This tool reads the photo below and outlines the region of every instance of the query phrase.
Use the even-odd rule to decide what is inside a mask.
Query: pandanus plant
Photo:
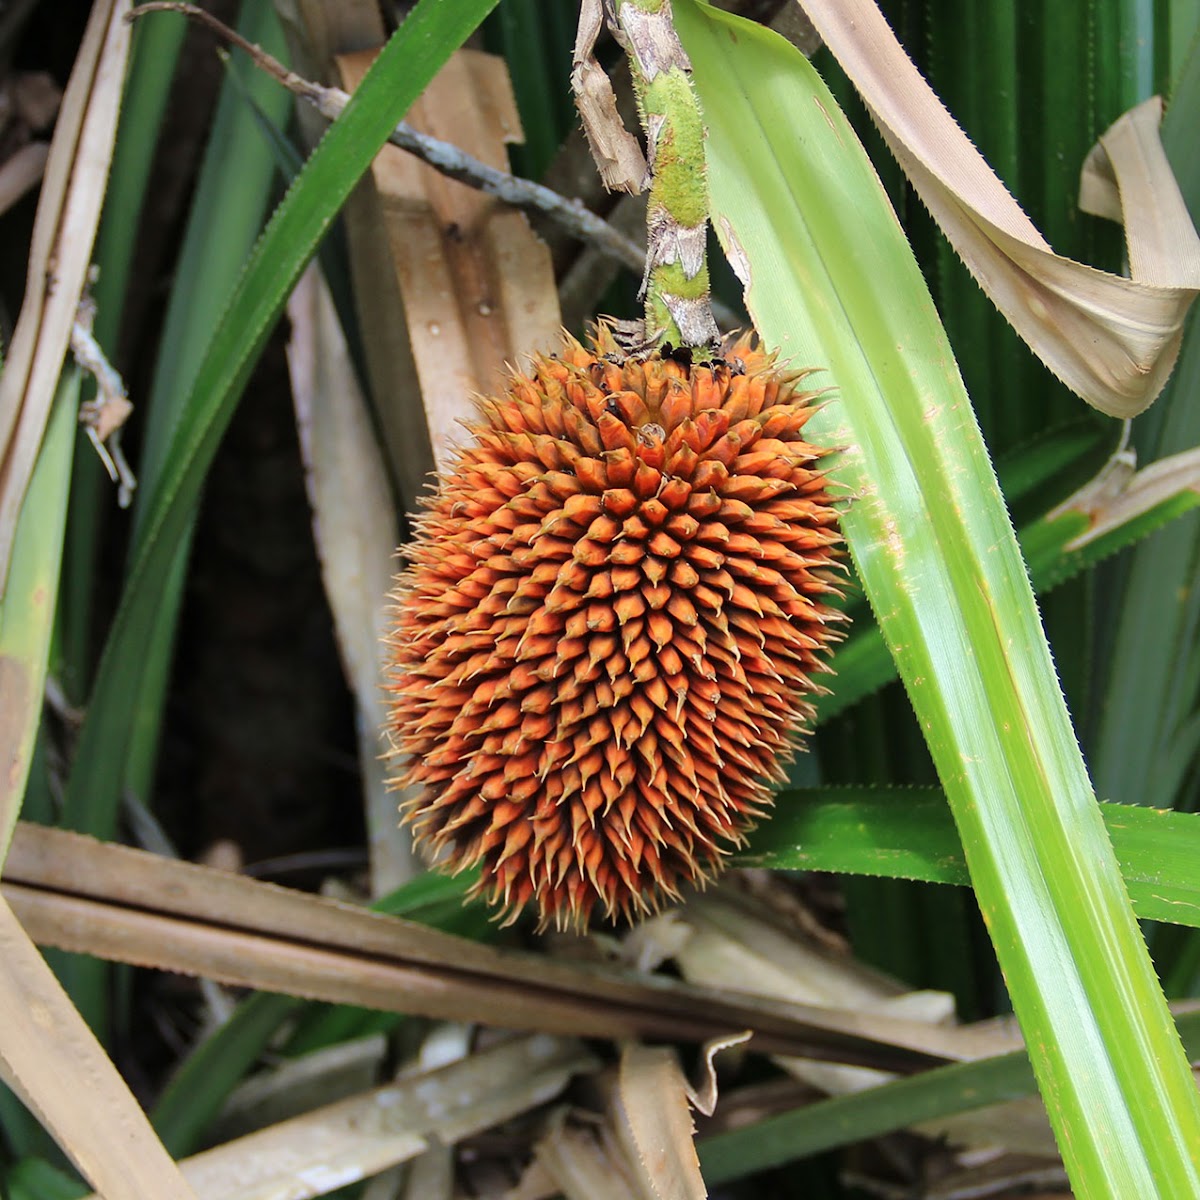
[[[485,423],[425,515],[411,575],[402,585],[395,656],[400,747],[416,756],[405,778],[423,786],[407,811],[435,847],[456,862],[483,864],[482,888],[509,907],[533,897],[544,919],[583,921],[594,907],[630,914],[687,878],[703,878],[761,810],[771,778],[833,624],[825,607],[832,503],[815,468],[821,452],[838,451],[833,476],[849,497],[841,519],[854,564],[927,737],[1071,1176],[1083,1195],[1200,1195],[1200,1103],[1125,891],[1051,661],[1020,550],[943,329],[873,171],[827,89],[796,53],[760,28],[682,0],[627,0],[612,7],[613,28],[633,67],[651,179],[644,361],[633,372],[612,344],[571,348],[484,405]],[[808,6],[813,20],[863,91],[899,160],[979,281],[1056,374],[1107,412],[1127,416],[1151,401],[1171,368],[1196,276],[1195,236],[1159,149],[1152,180],[1160,226],[1132,242],[1136,285],[1058,260],[916,75],[872,4]],[[797,366],[826,369],[837,399],[787,415],[712,393],[721,368],[695,361],[712,352],[702,231],[710,214],[742,284],[760,336]],[[1101,212],[1132,199],[1131,156],[1158,144],[1144,113],[1111,131],[1091,175]],[[600,6],[584,4],[576,77],[596,82],[587,65]],[[798,574],[765,569],[763,537],[779,529]],[[606,167],[621,133],[588,127]],[[1164,225],[1189,248],[1181,263],[1161,253]],[[691,393],[664,422],[662,383]],[[583,118],[601,124],[610,107],[588,102]],[[764,441],[764,417],[788,432]],[[719,427],[702,417],[716,398]]]
[[[611,6],[619,39],[630,50],[653,168],[646,326],[632,339],[543,347],[531,373],[481,405],[476,447],[467,447],[429,509],[399,611],[396,733],[422,791],[409,814],[457,862],[480,861],[485,892],[511,908],[531,898],[544,919],[581,922],[595,912],[633,914],[714,869],[764,806],[795,725],[806,718],[830,628],[834,510],[883,637],[860,629],[846,649],[878,683],[889,673],[884,642],[917,711],[1074,1186],[1080,1196],[1178,1197],[1199,1194],[1200,1111],[1183,1052],[1139,934],[1061,696],[1023,562],[961,379],[920,274],[864,153],[822,82],[795,51],[766,30],[685,0],[624,0]],[[1117,216],[1124,207],[1132,278],[1129,282],[1056,258],[912,70],[868,0],[808,1],[805,8],[860,89],[903,168],[963,259],[1025,339],[1066,383],[1110,414],[1128,416],[1151,402],[1178,349],[1184,313],[1200,282],[1198,247],[1158,143],[1152,107],[1119,122],[1104,138],[1086,177],[1094,211]],[[377,149],[450,52],[470,35],[493,0],[417,5],[271,217],[202,353],[159,471],[144,480],[127,584],[99,666],[63,809],[66,824],[110,837],[152,661],[140,651],[176,588],[184,544],[208,466],[260,350],[306,262]],[[0,839],[15,820],[32,751],[51,617],[66,477],[47,455],[16,527],[2,622],[6,724],[15,746],[0,793]],[[1030,565],[1089,553],[1118,529],[1174,515],[1197,494],[1195,457],[1173,463],[1174,475],[1110,476],[1036,527]],[[743,286],[758,340],[717,348],[706,315],[703,252],[709,218]],[[0,413],[23,404],[21,453],[5,459],[3,512],[16,512],[51,392],[28,386],[19,338],[6,365]],[[585,4],[577,73],[590,71],[599,6]],[[702,1153],[710,1180],[732,1175],[728,1140]],[[70,449],[71,410],[57,408],[47,451]],[[22,1079],[48,1113],[62,1097]],[[56,519],[50,537],[28,533],[38,514]],[[65,346],[42,339],[56,374]]]

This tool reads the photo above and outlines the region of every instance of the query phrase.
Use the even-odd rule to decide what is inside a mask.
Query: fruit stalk
[[[691,77],[691,63],[675,31],[670,0],[619,0],[616,7],[617,35],[628,55],[645,136],[651,177],[647,218],[648,253],[643,288],[647,340],[666,341],[678,346],[712,348],[720,337],[710,308],[707,251],[709,205],[705,162],[703,117]]]

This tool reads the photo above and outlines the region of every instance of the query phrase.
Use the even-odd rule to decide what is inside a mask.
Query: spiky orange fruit
[[[533,899],[543,923],[583,926],[598,907],[609,917],[647,912],[689,882],[709,879],[770,803],[769,782],[781,780],[794,733],[812,716],[810,700],[839,616],[825,604],[838,542],[836,517],[815,449],[802,436],[812,397],[747,337],[707,364],[665,351],[626,357],[603,327],[591,348],[568,339],[561,355],[533,358],[531,374],[513,376],[503,397],[482,400],[473,436],[418,519],[407,571],[397,580],[389,678],[392,744],[401,764],[395,783],[420,789],[402,808],[417,838],[450,866],[481,866],[480,891],[512,913]]]

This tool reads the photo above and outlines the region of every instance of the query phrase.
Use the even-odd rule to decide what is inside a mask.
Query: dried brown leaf
[[[115,134],[131,30],[125,19],[130,0],[100,0],[93,8],[66,92],[51,144],[33,234],[24,299],[0,382],[0,594],[6,579],[16,518],[31,474],[69,342],[77,308],[91,262],[91,252],[103,200]],[[0,709],[9,702],[0,694]]]
[[[944,993],[903,991],[895,981],[844,956],[835,955],[780,927],[760,906],[724,887],[693,897],[677,918],[692,931],[674,956],[685,979],[709,986],[719,982],[740,992],[857,1013],[863,1017],[902,1018],[928,1030],[929,1043],[955,1059],[965,1060],[1014,1048],[1007,1033],[994,1027],[952,1026],[953,999]],[[796,1056],[777,1056],[778,1063],[791,1075],[833,1096],[860,1090],[886,1082],[893,1075],[878,1070],[812,1061]]]
[[[454,1200],[455,1188],[455,1156],[453,1148],[448,1146],[434,1145],[427,1149],[410,1164],[404,1182],[403,1193],[392,1193],[396,1200]]]
[[[451,1144],[546,1102],[559,1093],[573,1074],[595,1069],[595,1060],[578,1042],[541,1035],[511,1040],[438,1070],[417,1074],[268,1128],[184,1160],[180,1167],[200,1200],[306,1200],[369,1177],[439,1144]]]
[[[0,1077],[34,1113],[84,1175],[109,1200],[193,1200],[193,1194],[157,1138],[132,1094],[5,901],[0,902]]]
[[[870,1012],[901,1002],[906,1016],[937,1027],[953,1017],[953,1000],[944,993],[907,993],[896,981],[844,955],[834,954],[793,930],[784,929],[762,906],[728,888],[718,888],[691,898],[675,919],[691,930],[691,937],[682,943],[675,956],[686,978],[709,984],[722,979],[733,990],[795,1002]]]
[[[1102,149],[1091,162],[1083,193],[1089,204],[1124,222],[1133,279],[1121,278],[1056,255],[926,83],[901,47],[873,0],[799,0],[820,34],[862,95],[898,162],[972,274],[1028,345],[1065,384],[1092,405],[1113,416],[1130,417],[1145,409],[1160,392],[1177,358],[1186,313],[1200,286],[1200,244],[1157,135],[1161,103],[1155,97],[1120,119],[1100,139]],[[1095,181],[1106,174],[1108,187]]]
[[[635,194],[648,188],[649,169],[639,142],[626,128],[618,110],[617,98],[609,77],[594,57],[595,46],[603,27],[604,13],[601,0],[582,0],[573,55],[571,83],[584,134],[605,189]]]
[[[56,830],[20,824],[5,866],[3,892],[33,937],[43,944],[241,985],[331,1001],[510,1028],[621,1039],[640,1037],[702,1042],[750,1028],[754,1050],[909,1070],[946,1060],[936,1047],[936,1030],[879,1014],[866,1016],[734,995],[660,978],[640,978],[609,969],[566,965],[540,956],[497,950],[405,921],[309,895]]]
[[[0,778],[0,862],[7,851],[10,836],[19,815],[24,788],[28,761],[31,728],[43,701],[42,688],[43,676],[35,673],[33,666],[11,654],[0,654],[0,763],[4,764],[5,775]]]
[[[386,632],[386,596],[391,584],[392,558],[399,539],[394,500],[380,448],[327,285],[317,267],[310,265],[287,303],[291,327],[287,358],[318,553],[343,665],[358,707],[359,758],[365,795],[373,894],[382,895],[395,889],[421,870],[407,833],[398,826],[395,799],[387,787],[379,731],[387,724],[382,688],[382,645]]]
[[[1020,1031],[1012,1019],[955,1027],[944,1024],[954,1015],[951,997],[939,992],[901,992],[894,981],[848,958],[835,956],[806,944],[803,938],[788,935],[765,912],[728,889],[719,889],[694,898],[677,918],[692,928],[692,935],[675,956],[684,977],[700,984],[731,980],[736,988],[782,999],[797,1000],[929,1022],[936,1043],[964,1061],[1021,1049]],[[1055,1155],[1053,1136],[1040,1099],[1034,1097],[916,1126],[913,1131],[963,1147],[1002,1147],[1031,1154]],[[774,1056],[788,1074],[828,1095],[845,1095],[894,1081],[895,1073],[808,1060],[792,1056]]]
[[[506,365],[533,347],[549,344],[557,335],[560,321],[550,257],[521,214],[504,208],[496,199],[447,178],[394,146],[384,146],[348,208],[348,230],[355,290],[372,389],[379,402],[389,452],[405,503],[413,504],[425,488],[430,468],[444,468],[462,437],[460,421],[472,414],[471,395],[492,392]],[[507,143],[521,138],[515,102],[503,60],[466,49],[454,55],[408,113],[413,127],[457,146],[487,165],[507,170]],[[341,85],[351,92],[373,60],[373,51],[337,57]]]
[[[569,1111],[563,1107],[553,1115],[546,1131],[535,1147],[535,1159],[519,1184],[506,1196],[504,1200],[536,1200],[561,1194],[568,1200],[628,1200],[634,1189],[628,1165],[618,1147],[610,1143],[594,1120],[588,1125],[569,1121]]]
[[[1200,448],[1167,457],[1138,470],[1133,455],[1127,451],[1116,455],[1099,475],[1049,513],[1046,519],[1052,521],[1068,512],[1081,512],[1091,521],[1087,530],[1066,544],[1065,549],[1071,551],[1079,549],[1113,530],[1118,529],[1166,501],[1189,491],[1200,494]]]
[[[388,1041],[382,1033],[333,1044],[295,1058],[288,1057],[266,1069],[256,1072],[238,1084],[226,1101],[216,1122],[206,1134],[211,1142],[223,1142],[244,1136],[323,1106],[338,1102],[366,1091],[386,1077],[382,1069],[390,1053]]]
[[[1043,1103],[1037,1095],[916,1125],[912,1130],[935,1140],[944,1140],[951,1146],[975,1148],[991,1147],[1058,1160],[1058,1150]]]
[[[646,1200],[703,1200],[707,1195],[693,1141],[694,1128],[688,1104],[688,1086],[673,1049],[628,1043],[622,1049],[617,1085],[613,1097],[611,1122],[636,1172],[638,1193]]]
[[[1195,240],[1179,242],[1179,231],[1191,227],[1190,215],[1164,154],[1159,133],[1163,110],[1161,97],[1151,97],[1127,112],[1109,127],[1086,158],[1081,173],[1079,204],[1084,211],[1125,225],[1132,278],[1167,287],[1185,271],[1196,269],[1197,250]],[[1126,215],[1137,218],[1126,222]]]
[[[692,1107],[706,1117],[711,1117],[716,1109],[718,1094],[718,1079],[714,1061],[717,1055],[725,1050],[732,1049],[747,1042],[750,1036],[748,1032],[710,1040],[703,1045],[696,1080],[687,1084],[687,1095]]]

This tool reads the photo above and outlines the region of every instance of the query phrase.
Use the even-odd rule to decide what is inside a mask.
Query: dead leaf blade
[[[5,1082],[20,1096],[88,1179],[109,1200],[194,1200],[193,1194],[154,1133],[136,1100],[18,921],[9,905],[0,899],[0,1068]]]
[[[14,526],[36,457],[68,346],[77,308],[91,262],[91,253],[103,201],[115,134],[131,32],[125,17],[130,0],[104,0],[94,6],[63,101],[47,160],[30,253],[26,292],[0,382],[0,592],[6,580]]]
[[[943,1061],[934,1032],[920,1023],[877,1015],[846,1014],[683,985],[661,977],[645,978],[485,946],[410,922],[306,894],[61,831],[20,824],[5,865],[3,890],[36,941],[60,948],[266,990],[439,1018],[481,1022],[494,1026],[619,1039],[638,1037],[702,1042],[750,1028],[756,1050],[909,1070]]]
[[[399,532],[387,470],[329,290],[317,265],[310,264],[287,303],[292,332],[287,347],[287,359],[316,545],[343,666],[358,707],[359,759],[363,775],[373,888],[377,896],[394,890],[423,869],[413,854],[409,835],[399,827],[395,797],[387,786],[380,731],[386,726],[381,651],[387,627],[386,608]]]
[[[560,1109],[551,1120],[548,1129],[535,1146],[535,1160],[522,1182],[505,1200],[521,1200],[530,1195],[551,1196],[560,1192],[568,1200],[627,1200],[632,1188],[624,1158],[607,1140],[602,1140],[596,1126],[584,1127],[568,1123],[568,1110]]]
[[[443,1068],[423,1072],[280,1123],[186,1159],[179,1165],[200,1200],[305,1200],[357,1182],[417,1156],[432,1144],[451,1144],[547,1101],[560,1091],[572,1075],[595,1068],[596,1062],[578,1042],[540,1035],[508,1041]]]
[[[1090,520],[1089,528],[1064,546],[1067,551],[1078,550],[1129,524],[1156,508],[1190,492],[1192,505],[1200,495],[1200,447],[1158,460],[1139,470],[1115,460],[1107,470],[1048,514],[1047,520],[1052,521],[1070,512],[1084,513]]]
[[[638,1187],[645,1200],[705,1200],[707,1194],[693,1140],[694,1128],[688,1105],[688,1086],[673,1049],[628,1043],[622,1051],[611,1120],[638,1174]]]
[[[1119,216],[1125,225],[1133,279],[1123,279],[1055,254],[938,99],[903,50],[873,0],[800,0],[801,5],[865,100],[898,162],[972,274],[1018,333],[1054,374],[1088,403],[1111,416],[1129,418],[1144,410],[1160,392],[1177,358],[1185,316],[1200,287],[1200,243],[1156,133],[1161,104],[1155,97],[1120,119],[1101,139],[1103,163],[1092,172],[1111,176],[1108,185],[1084,185],[1106,216]]]

